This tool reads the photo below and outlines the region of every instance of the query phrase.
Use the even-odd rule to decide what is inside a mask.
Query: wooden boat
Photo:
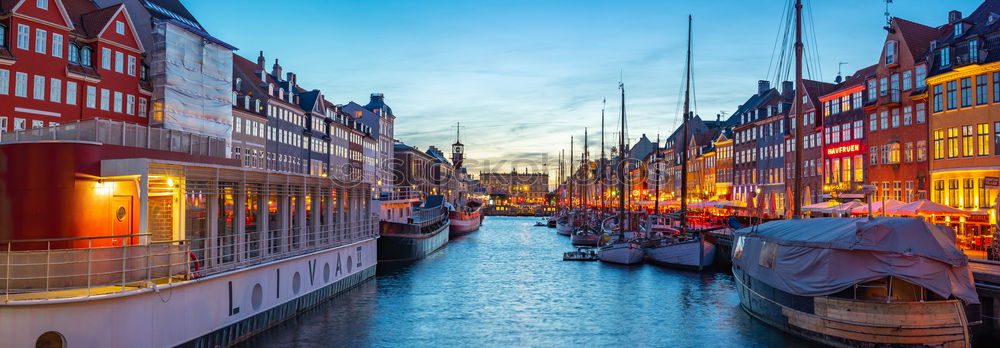
[[[477,200],[469,200],[463,205],[449,212],[450,227],[449,232],[449,237],[455,237],[467,235],[478,230],[481,224],[483,217],[481,214],[482,202]]]
[[[570,236],[576,229],[575,218],[572,213],[561,217],[557,221],[556,230],[557,234],[566,236]]]
[[[619,194],[618,199],[618,212],[617,217],[605,219],[601,224],[602,228],[607,229],[617,237],[617,241],[600,249],[598,255],[601,261],[605,262],[630,265],[642,262],[645,254],[638,242],[630,241],[626,237],[626,231],[635,232],[640,232],[640,219],[633,213],[625,212],[625,194]],[[624,85],[619,82],[619,87],[621,91],[621,129],[626,130],[625,96]],[[624,165],[617,165],[618,192],[625,192],[624,185],[625,180]],[[627,160],[624,137],[625,131],[620,131],[619,136],[619,160]],[[617,219],[618,223],[611,228],[609,222],[613,219]]]
[[[378,240],[378,262],[402,262],[419,260],[445,246],[449,239],[448,233],[442,233],[448,228],[450,224],[448,211],[443,207],[443,196],[428,196],[422,207],[414,208],[411,216],[406,223],[387,221],[380,222],[381,234]]]
[[[598,253],[599,259],[604,262],[629,265],[641,263],[645,255],[645,253],[641,246],[638,242],[617,242],[601,248]]]
[[[600,243],[603,236],[602,234],[592,229],[588,228],[584,228],[575,232],[571,235],[571,245],[592,246],[598,246]]]
[[[979,301],[966,256],[955,247],[955,233],[948,227],[932,225],[918,218],[879,217],[870,220],[863,218],[827,218],[775,221],[737,231],[733,254],[733,272],[742,308],[755,317],[783,331],[824,344],[843,347],[874,346],[919,346],[970,347],[970,326],[980,324]]]
[[[575,251],[565,252],[563,258],[564,261],[595,261],[599,259],[596,252],[590,249],[586,248],[579,248]]]
[[[668,238],[658,239],[644,245],[644,250],[650,263],[663,266],[695,270],[701,270],[712,265],[716,252],[716,246],[704,238],[700,237],[695,237],[679,238]]]

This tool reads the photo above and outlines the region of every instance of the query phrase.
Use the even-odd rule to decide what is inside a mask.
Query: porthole
[[[254,287],[252,291],[252,295],[251,300],[253,309],[258,311],[261,306],[263,297],[263,293],[261,284],[257,283]]]
[[[125,220],[127,212],[126,208],[123,206],[119,206],[116,212],[116,217],[119,222],[121,222]]]
[[[62,334],[54,331],[49,331],[42,334],[36,341],[35,348],[61,348],[66,346],[66,341]]]
[[[327,282],[327,284],[330,280],[330,276],[331,272],[330,271],[330,267],[329,263],[325,263],[323,273],[324,278],[324,282]]]
[[[299,293],[301,286],[301,277],[299,272],[295,272],[293,276],[293,280],[292,285],[293,293],[297,295]]]

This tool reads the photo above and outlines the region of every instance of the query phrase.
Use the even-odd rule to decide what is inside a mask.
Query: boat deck
[[[95,287],[42,291],[18,293],[12,293],[0,295],[0,299],[7,302],[24,301],[32,301],[58,299],[64,299],[81,298],[110,295],[138,290],[145,288],[150,288],[149,284],[142,282],[134,282],[123,285],[95,286]],[[185,281],[182,277],[175,277],[173,278],[164,278],[151,280],[155,285],[160,286],[170,284],[174,284]]]

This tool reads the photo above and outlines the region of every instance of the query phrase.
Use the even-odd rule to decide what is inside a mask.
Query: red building
[[[823,154],[822,166],[819,171],[823,187],[823,199],[835,198],[840,200],[861,199],[865,198],[861,188],[865,184],[867,177],[866,150],[868,143],[865,136],[865,114],[864,105],[874,101],[865,99],[866,80],[875,74],[876,66],[872,65],[856,72],[837,85],[835,90],[820,97],[823,106],[822,131],[815,134],[814,139],[805,141],[805,145],[821,149]]]
[[[123,4],[99,9],[89,0],[0,0],[0,81],[0,132],[51,126],[85,119],[102,118],[146,124],[151,90],[145,80],[143,61],[144,50]]]
[[[928,198],[927,193],[930,187],[930,169],[928,156],[927,91],[926,79],[928,69],[926,56],[932,42],[941,34],[940,30],[894,17],[890,23],[881,56],[874,76],[867,81],[867,95],[874,103],[866,105],[865,110],[868,115],[868,142],[869,182],[879,188],[879,198],[889,198],[908,202]]]
[[[796,162],[795,157],[796,146],[795,145],[797,122],[803,122],[803,150],[801,159],[802,167],[802,205],[809,205],[823,200],[822,194],[823,184],[823,168],[822,137],[824,118],[816,116],[822,104],[820,97],[834,90],[836,85],[823,82],[803,79],[803,85],[802,100],[804,113],[804,117],[799,117],[798,103],[793,103],[790,116],[789,130],[785,138],[785,188],[787,200],[787,211],[791,211],[794,197],[793,193]]]

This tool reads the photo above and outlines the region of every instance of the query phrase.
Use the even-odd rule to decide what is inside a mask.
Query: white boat
[[[651,263],[664,266],[700,270],[712,265],[716,251],[716,246],[703,238],[694,238],[686,240],[682,240],[668,238],[655,241],[645,247],[644,249],[648,258]]]
[[[598,252],[599,261],[605,262],[629,265],[634,264],[641,263],[646,253],[638,242],[623,242],[621,243],[617,243],[601,248]]]
[[[557,234],[566,236],[570,236],[575,230],[574,221],[573,217],[570,215],[564,216],[558,219],[556,225],[556,230]]]

